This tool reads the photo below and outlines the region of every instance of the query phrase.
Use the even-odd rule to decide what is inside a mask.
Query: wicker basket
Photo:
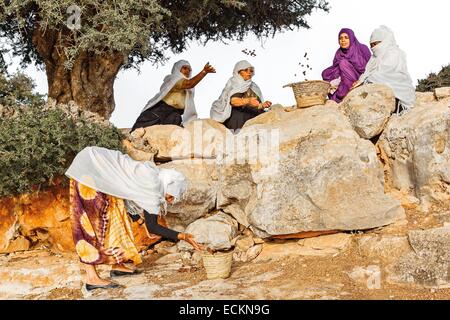
[[[298,108],[305,108],[317,105],[321,105],[325,104],[331,84],[329,82],[318,80],[314,81],[308,81],[296,83],[289,84],[283,87],[290,87],[293,89]]]
[[[228,252],[221,252],[212,254],[207,252],[202,252],[203,258],[203,264],[206,270],[208,280],[209,279],[225,279],[229,277],[231,273],[231,269],[233,258],[233,250]]]

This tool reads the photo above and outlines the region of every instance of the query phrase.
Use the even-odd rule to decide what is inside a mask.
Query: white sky
[[[193,42],[189,49],[179,55],[173,56],[165,65],[158,68],[148,63],[142,65],[140,75],[134,70],[120,72],[114,85],[116,106],[111,121],[120,128],[130,128],[147,101],[157,93],[164,77],[172,68],[173,63],[181,59],[189,60],[195,74],[201,70],[206,62],[210,62],[216,69],[218,73],[208,75],[196,88],[196,100],[197,112],[201,118],[208,118],[212,102],[218,98],[237,61],[245,59],[249,60],[256,68],[255,82],[261,87],[265,99],[285,105],[293,105],[295,101],[291,89],[281,87],[285,84],[303,79],[298,63],[304,61],[303,56],[307,51],[313,71],[306,75],[309,80],[320,79],[321,71],[330,65],[338,47],[337,34],[342,27],[352,28],[360,42],[368,44],[371,32],[382,23],[394,30],[398,44],[407,54],[410,73],[415,83],[418,79],[425,78],[429,72],[438,72],[443,65],[450,63],[450,38],[448,34],[450,27],[448,15],[450,11],[450,0],[427,0],[426,2],[415,0],[329,0],[331,9],[328,14],[321,11],[313,13],[307,20],[312,28],[308,30],[302,29],[278,34],[272,39],[266,39],[263,44],[252,36],[247,37],[244,42],[212,43],[202,47]],[[47,81],[44,73],[36,71],[35,67],[30,67],[25,71],[36,80],[37,92],[47,93]],[[249,57],[240,51],[244,49],[256,50],[257,57]]]

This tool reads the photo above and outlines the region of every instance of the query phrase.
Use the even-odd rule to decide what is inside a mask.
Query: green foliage
[[[0,72],[0,105],[10,107],[20,105],[42,105],[44,102],[44,96],[33,92],[35,85],[33,80],[23,73],[19,72],[10,76],[6,76],[4,73]]]
[[[29,192],[50,185],[65,172],[76,154],[87,146],[99,146],[123,151],[121,134],[115,127],[105,127],[98,124],[81,119],[76,121],[57,108],[43,111],[40,106],[31,106],[26,108],[18,108],[14,117],[10,118],[0,118],[0,197]]]
[[[416,90],[420,92],[428,92],[440,87],[449,87],[450,85],[450,64],[448,65],[443,67],[439,73],[438,74],[434,73],[428,74],[430,75],[426,78],[418,81],[418,85],[416,89]]]
[[[164,61],[167,49],[179,53],[186,48],[188,41],[197,40],[201,42],[241,39],[250,32],[260,37],[272,35],[279,31],[296,27],[309,28],[305,18],[317,9],[328,11],[328,3],[324,0],[117,0],[113,1],[93,0],[0,0],[0,38],[8,39],[13,55],[22,57],[22,66],[34,62],[43,65],[43,59],[38,53],[47,53],[50,48],[57,47],[61,48],[60,52],[67,55],[66,67],[71,68],[77,55],[84,51],[96,53],[120,52],[127,58],[125,67],[136,67],[145,60],[156,62]],[[48,47],[36,49],[36,34],[42,30]]]

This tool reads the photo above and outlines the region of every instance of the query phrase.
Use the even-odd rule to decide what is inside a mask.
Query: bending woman
[[[345,28],[339,32],[339,42],[340,46],[335,55],[332,66],[323,71],[322,76],[323,80],[330,82],[334,88],[338,88],[332,93],[330,93],[329,98],[339,103],[342,101],[351,89],[354,82],[358,80],[360,76],[364,73],[366,66],[372,54],[366,45],[359,43],[354,33],[351,29]]]
[[[165,77],[159,93],[148,102],[133,126],[131,132],[139,128],[143,128],[155,125],[176,125],[181,126],[197,118],[194,100],[194,87],[209,73],[216,73],[215,69],[207,63],[201,72],[191,79],[189,79],[192,70],[188,61],[180,60],[174,64],[171,74]]]
[[[387,26],[381,26],[372,33],[370,43],[373,55],[368,64],[365,72],[354,85],[354,87],[368,83],[383,84],[391,87],[397,100],[396,109],[395,113],[399,114],[410,109],[414,104],[416,99],[415,90],[407,66],[406,55],[397,45],[393,32]]]
[[[212,119],[222,123],[228,128],[235,131],[239,130],[244,126],[245,122],[265,112],[264,109],[268,108],[273,104],[269,101],[263,102],[263,97],[260,89],[257,84],[251,81],[255,73],[254,68],[248,61],[240,61],[234,66],[233,77],[229,79],[219,99],[213,103],[210,115]]]
[[[128,268],[123,264],[130,262],[136,265],[142,262],[134,241],[131,225],[124,199],[130,201],[134,206],[145,213],[145,221],[148,231],[165,237],[172,241],[184,240],[191,244],[195,249],[202,249],[193,239],[192,235],[179,233],[158,225],[156,221],[162,204],[166,207],[168,203],[173,203],[179,200],[186,189],[187,185],[184,175],[174,170],[160,169],[150,162],[138,162],[119,152],[97,147],[87,147],[77,155],[66,174],[70,179],[70,207],[73,235],[76,251],[86,272],[86,290],[118,288],[117,284],[100,278],[95,267],[102,264],[112,265],[110,277],[126,276],[136,274],[135,269]]]

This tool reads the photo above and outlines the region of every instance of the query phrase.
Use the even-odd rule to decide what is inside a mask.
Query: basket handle
[[[291,84],[287,84],[283,86],[283,88],[292,87],[293,85],[293,83],[289,83]]]

